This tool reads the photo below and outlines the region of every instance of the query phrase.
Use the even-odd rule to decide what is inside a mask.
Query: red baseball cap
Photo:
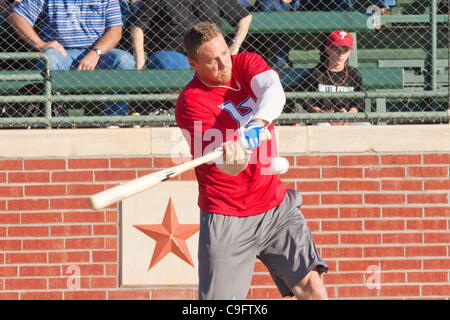
[[[353,50],[353,45],[354,39],[351,33],[341,30],[336,30],[331,33],[328,38],[326,43],[327,47],[331,48],[341,46],[345,46]]]

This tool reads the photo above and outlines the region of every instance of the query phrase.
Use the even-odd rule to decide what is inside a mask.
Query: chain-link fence
[[[54,127],[174,125],[174,105],[180,91],[193,77],[182,46],[182,36],[187,27],[199,21],[212,21],[222,26],[232,53],[252,51],[261,54],[272,67],[278,71],[288,99],[279,123],[326,124],[385,124],[449,122],[449,9],[447,0],[336,0],[332,1],[310,0],[255,0],[202,1],[198,0],[160,1],[94,0],[86,1],[28,0],[0,0],[0,127]]]

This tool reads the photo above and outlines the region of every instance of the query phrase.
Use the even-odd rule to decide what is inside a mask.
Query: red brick
[[[182,173],[179,177],[180,180],[196,180],[196,177],[194,169],[192,169]]]
[[[379,191],[380,189],[380,182],[378,181],[362,180],[341,180],[339,184],[339,190],[344,191]]]
[[[425,219],[421,219],[419,220],[407,220],[407,229],[416,230],[446,230],[447,228],[447,220],[441,220],[431,219],[433,220]]]
[[[373,165],[377,165],[380,163],[379,160],[379,156],[377,155],[341,155],[339,158],[339,165],[342,166],[362,166]]]
[[[361,231],[362,229],[362,221],[360,220],[349,220],[351,221],[343,220],[339,220],[335,221],[322,221],[322,231]]]
[[[50,199],[50,206],[52,210],[81,209],[90,209],[91,207],[90,203],[88,198],[62,198],[60,199]]]
[[[42,265],[44,266],[20,266],[19,273],[21,278],[22,277],[36,277],[55,276],[60,276],[61,274],[61,267],[59,266],[48,266]]]
[[[340,193],[342,194],[323,194],[321,197],[322,204],[326,205],[339,204],[362,204],[362,195],[360,194],[344,194]]]
[[[405,195],[403,194],[390,194],[384,193],[374,194],[370,194],[366,193],[364,196],[364,202],[367,204],[404,204],[406,199]]]
[[[9,172],[8,175],[8,181],[10,184],[15,183],[49,183],[50,181],[50,173],[48,172]]]
[[[0,197],[4,198],[11,197],[23,197],[23,187],[21,186],[0,186]]]
[[[320,177],[320,168],[305,168],[307,169],[301,168],[291,168],[284,174],[283,174],[279,176],[283,179],[319,179]]]
[[[25,279],[5,279],[5,290],[23,290],[28,289],[32,290],[47,289],[47,281],[46,279],[38,278],[37,279],[33,278],[29,278]]]
[[[362,256],[362,248],[358,247],[323,247],[322,250],[322,256],[324,259],[331,258],[361,258]]]
[[[82,277],[85,276],[100,276],[104,275],[104,264],[78,264],[80,265],[76,265],[80,268],[80,274]],[[73,266],[71,265],[66,265],[68,266],[63,266],[63,274],[68,274],[73,275],[73,270],[72,272],[68,272],[69,267]]]
[[[256,287],[252,287],[250,292],[249,293],[250,299],[278,299],[282,297],[278,290],[279,289],[274,288]]]
[[[79,280],[79,288],[70,288],[73,284],[74,278],[65,277],[63,278],[48,278],[48,288],[51,289],[68,289],[72,290],[77,289],[89,289],[90,287],[90,278],[86,277],[80,277]]]
[[[403,233],[383,233],[382,236],[382,242],[385,243],[403,244],[408,243],[423,243],[423,237],[422,233],[407,233],[401,232]]]
[[[0,300],[18,300],[19,298],[19,293],[17,292],[1,292],[0,290]]]
[[[312,232],[319,232],[320,230],[320,221],[315,221],[313,220],[308,222],[308,226]]]
[[[421,180],[383,180],[382,183],[382,190],[393,191],[401,190],[412,191],[422,191],[423,189]]]
[[[132,170],[111,170],[109,171],[95,171],[95,181],[114,181],[127,180],[131,180],[136,178],[136,171]]]
[[[12,224],[20,224],[20,214],[16,213],[4,213],[0,214],[0,223],[1,225]]]
[[[106,211],[106,217],[105,222],[109,222],[110,223],[112,222],[117,224],[118,222],[118,212],[116,211]]]
[[[413,167],[408,167],[408,176],[411,177],[448,177],[448,167],[440,166],[433,166],[425,167],[411,166]]]
[[[297,156],[296,159],[296,165],[299,166],[336,166],[337,164],[337,156]]]
[[[348,207],[346,208],[344,207],[339,209],[340,211],[340,218],[366,218],[370,217],[374,218],[376,217],[380,217],[381,209],[378,207]]]
[[[265,273],[265,274],[258,273],[254,273],[251,282],[251,286],[274,286],[274,282],[270,274]]]
[[[92,277],[91,282],[91,288],[117,288],[118,286],[118,282],[116,277]]]
[[[116,276],[117,276],[119,272],[118,271],[118,265],[117,263],[113,263],[111,264],[105,264],[105,275]]]
[[[312,219],[329,219],[338,218],[338,208],[302,208],[301,211],[304,216],[307,220]]]
[[[0,183],[6,183],[7,181],[7,177],[6,179],[7,175],[6,172],[0,172]]]
[[[378,296],[378,294],[379,290],[374,289],[370,289],[366,286],[344,286],[340,287],[337,287],[337,292],[338,290],[337,296],[341,298],[352,297],[358,298],[365,297],[373,297]]]
[[[173,157],[168,158],[164,158],[158,157],[153,159],[154,164],[153,167],[156,168],[166,168],[170,167],[183,163],[192,159],[191,157],[177,157],[171,158]]]
[[[401,167],[371,167],[367,168],[364,168],[364,177],[367,178],[401,178],[405,177],[405,168]]]
[[[66,185],[28,185],[30,186],[25,186],[25,195],[28,196],[62,196],[66,195]]]
[[[7,231],[7,227],[5,226],[0,226],[0,237],[6,237]]]
[[[111,300],[149,300],[150,298],[150,290],[143,289],[141,290],[136,290],[132,289],[134,290],[109,290],[108,293],[108,299]]]
[[[440,285],[432,284],[434,285],[422,285],[422,295],[425,296],[446,296],[446,297],[450,296],[450,284]]]
[[[104,248],[104,238],[69,238],[71,239],[66,239],[65,245],[66,249],[100,249]]]
[[[104,250],[106,251],[93,251],[92,254],[92,260],[94,263],[103,262],[116,262],[118,259],[117,251],[108,251]]]
[[[40,292],[22,292],[21,295],[21,300],[62,300],[63,294],[62,292],[52,291],[44,291]]]
[[[24,224],[48,223],[58,223],[62,222],[62,213],[60,212],[41,212],[37,213],[22,213],[21,216],[21,223]]]
[[[404,257],[405,255],[405,248],[402,246],[394,246],[396,247],[390,246],[380,246],[378,247],[364,247],[364,257],[378,257],[382,258],[387,257]]]
[[[381,286],[380,295],[381,296],[397,296],[401,297],[410,296],[419,296],[420,294],[420,286],[418,285],[406,285],[402,284],[404,285],[391,285],[393,286],[385,285]]]
[[[424,190],[450,190],[450,179],[445,179],[441,180],[425,180],[424,185]]]
[[[60,159],[41,159],[37,160],[24,160],[24,166],[25,170],[65,170],[66,168],[66,160]]]
[[[424,160],[424,164],[450,164],[450,154],[424,154],[423,156]]]
[[[18,251],[22,249],[22,241],[20,240],[6,240],[0,239],[0,251]]]
[[[11,171],[22,170],[23,168],[22,164],[22,160],[0,160],[0,171]]]
[[[383,272],[387,270],[402,270],[421,269],[422,267],[422,262],[421,260],[409,259],[402,258],[400,259],[392,259],[394,260],[382,259],[381,262],[381,269]]]
[[[48,257],[49,263],[74,263],[89,262],[90,260],[90,252],[88,251],[65,251],[61,252],[50,252],[48,253]]]
[[[160,169],[156,169],[152,170],[137,170],[137,178],[141,177],[145,175],[146,175],[160,171]],[[176,177],[169,179],[169,181],[172,180],[178,180],[178,176],[174,176]]]
[[[84,212],[76,211],[74,212],[64,212],[63,215],[63,219],[65,223],[75,223],[80,222],[78,223],[98,222],[105,222],[105,217],[104,212],[100,211],[96,211]]]
[[[364,223],[364,230],[372,230],[370,231],[377,230],[404,230],[405,228],[405,224],[404,220],[391,220],[382,219],[378,220],[365,220]]]
[[[415,204],[425,204],[430,203],[434,204],[439,203],[448,203],[448,194],[408,194],[407,199],[408,203]]]
[[[6,200],[0,200],[0,211],[6,211]]]
[[[150,158],[111,158],[111,168],[151,168],[152,166],[152,159]]]
[[[43,210],[48,210],[49,208],[49,200],[45,199],[21,199],[17,200],[8,200],[7,204],[8,208],[8,210],[13,211],[22,211]]]
[[[18,275],[18,267],[16,266],[0,266],[0,277],[17,277]]]
[[[8,236],[11,237],[48,237],[49,235],[49,227],[47,226],[19,226],[15,227],[8,227]]]
[[[195,298],[194,295],[193,289],[152,289],[151,292],[151,299],[154,300],[190,300]]]
[[[70,195],[91,195],[105,190],[105,185],[101,184],[102,185],[84,184],[72,184],[67,186],[67,194]]]
[[[60,225],[56,226],[51,226],[50,228],[51,236],[56,237],[60,237],[81,236],[92,235],[92,226],[90,225]]]
[[[339,242],[339,235],[337,234],[331,234],[325,233],[327,234],[314,233],[313,235],[313,239],[316,245],[337,245]]]
[[[64,294],[64,299],[67,300],[105,300],[106,298],[106,291],[99,291],[87,290],[85,291],[65,291]]]
[[[354,272],[350,273],[344,273],[340,272],[342,273],[328,273],[323,275],[323,281],[325,285],[334,284],[359,284],[364,283],[364,274],[362,273],[358,273]]]
[[[339,272],[346,271],[362,271],[367,272],[369,268],[370,267],[379,265],[379,260],[342,260],[338,262],[339,266]]]
[[[424,259],[423,262],[424,266],[422,267],[427,270],[433,269],[436,270],[449,270],[450,268],[450,259],[448,258],[444,259]]]
[[[98,159],[92,158],[94,159],[69,159],[68,162],[68,169],[92,169],[109,168],[109,159],[103,159],[105,158]]]
[[[62,172],[52,172],[52,182],[92,182],[93,180],[93,171],[66,171]]]
[[[106,225],[94,225],[94,235],[117,235],[118,233],[116,224],[110,224]]]
[[[422,217],[422,211],[423,211],[422,207],[383,207],[382,210],[382,214],[383,218],[392,217],[406,218],[411,217]]]
[[[23,240],[23,246],[24,250],[60,250],[64,249],[64,240],[62,239],[36,239],[32,240]]]
[[[326,168],[328,167],[324,167],[323,170],[323,178],[327,179],[328,178],[362,178],[363,174],[363,169],[361,168],[350,168],[332,167]]]
[[[414,155],[404,154],[402,155],[381,155],[381,163],[384,165],[406,165],[417,164],[421,164],[421,155]]]
[[[441,272],[422,271],[418,272],[408,272],[407,274],[408,282],[417,282],[421,283],[426,282],[448,282],[448,272]]]
[[[338,189],[338,182],[336,181],[299,181],[301,182],[297,182],[299,192],[304,192],[323,191],[337,191]]]
[[[254,267],[254,272],[268,272],[268,270],[265,266],[260,260],[256,260]]]
[[[407,257],[418,256],[436,256],[436,257],[440,256],[442,257],[447,255],[447,247],[445,246],[430,245],[427,245],[423,246],[407,246],[406,249],[406,255]]]
[[[450,234],[449,232],[435,233],[430,233],[428,232],[424,234],[425,238],[424,242],[427,243],[450,243]]]
[[[450,207],[446,206],[448,207],[425,207],[425,217],[450,217]]]
[[[405,283],[406,281],[406,273],[404,272],[381,272],[380,275],[380,281],[383,285],[387,283]]]
[[[31,252],[28,252],[24,253],[8,253],[6,254],[5,263],[8,264],[18,264],[35,263],[33,264],[40,263],[46,263],[47,261],[47,253],[45,252],[37,252],[33,253]]]
[[[306,206],[315,206],[319,205],[320,201],[320,195],[316,194],[304,194],[302,195],[303,201],[303,205]]]
[[[381,243],[381,234],[371,234],[367,233],[351,234],[343,234],[342,232],[341,237],[341,243],[344,244],[377,244]]]

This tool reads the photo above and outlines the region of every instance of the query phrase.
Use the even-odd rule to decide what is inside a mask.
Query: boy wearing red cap
[[[336,92],[345,92],[364,91],[362,78],[357,69],[348,65],[347,61],[353,50],[353,36],[348,32],[341,30],[336,30],[329,35],[321,50],[320,62],[313,68],[305,79],[302,86],[305,91]],[[359,98],[355,99],[351,98],[311,98],[303,100],[303,106],[306,111],[315,113],[340,112],[359,112],[364,110],[364,100]]]

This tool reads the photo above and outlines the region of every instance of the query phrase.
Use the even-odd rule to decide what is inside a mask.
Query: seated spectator
[[[383,15],[389,15],[391,12],[391,7],[395,6],[396,4],[396,0],[374,0],[375,5],[376,5],[380,8],[382,16]]]
[[[232,55],[237,54],[248,32],[252,17],[248,10],[236,1],[222,1],[212,0],[204,1],[194,0],[190,2],[174,0],[156,0],[142,3],[135,16],[132,29],[133,49],[136,60],[136,69],[140,70],[146,66],[151,69],[190,69],[182,44],[182,39],[184,32],[197,23],[205,21],[211,21],[222,27],[221,18],[225,18],[237,30],[229,48]],[[144,47],[144,30],[146,30],[145,36],[149,41],[148,45]],[[145,56],[145,47],[150,50],[147,62]]]
[[[330,1],[316,0],[301,0],[301,5],[299,10],[304,11],[346,11],[353,10],[353,0],[334,0]]]
[[[347,61],[353,49],[353,44],[354,40],[351,34],[342,30],[336,30],[329,35],[326,42],[321,49],[320,61],[309,73],[302,84],[300,84],[302,90],[306,91],[333,92],[345,92],[364,91],[362,78],[357,69],[348,65]],[[359,98],[355,99],[349,98],[310,98],[304,100],[302,104],[305,110],[312,113],[357,112],[364,111],[364,100]]]
[[[99,2],[86,0],[66,0],[62,6],[59,0],[23,0],[15,6],[11,15],[11,22],[20,36],[33,47],[43,52],[49,57],[51,70],[65,70],[74,69],[78,70],[111,69],[125,70],[134,68],[134,59],[130,53],[115,48],[121,37],[123,25],[119,0],[107,0]],[[105,105],[104,115],[126,115],[128,111],[128,104],[124,102],[110,102]],[[41,30],[39,36],[33,27],[39,17],[42,17]],[[39,68],[43,68],[42,62]]]
[[[22,0],[0,0],[0,15],[7,16],[9,15],[12,10],[12,9],[16,2],[17,3],[21,1]]]

